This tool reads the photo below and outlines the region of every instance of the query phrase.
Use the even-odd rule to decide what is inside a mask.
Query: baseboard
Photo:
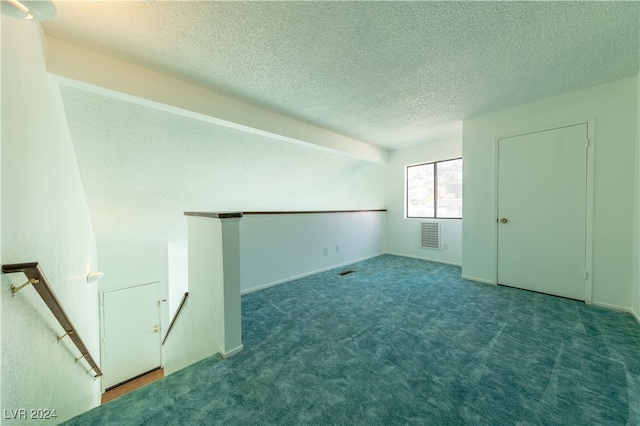
[[[497,283],[493,281],[485,279],[475,277],[466,275],[462,275],[461,277],[462,279],[472,281],[486,284],[497,285]]]
[[[219,350],[220,355],[224,358],[228,358],[242,351],[243,349],[243,345],[240,345],[240,346],[229,351],[225,352],[222,348],[223,347],[219,347],[220,351]]]
[[[399,253],[389,252],[384,253],[386,254],[410,258],[429,261],[432,262],[446,264],[461,267],[461,263],[452,262],[436,259],[425,257],[416,256]]]
[[[276,281],[264,284],[249,289],[241,290],[241,295],[247,294],[264,289],[288,282],[303,278],[323,272],[324,272],[339,268],[383,255],[384,253],[379,253],[377,254],[357,259],[316,270],[301,274]]]
[[[597,302],[593,301],[591,305],[596,306],[611,310],[628,313],[632,315],[639,323],[640,321],[640,317],[633,309],[626,307],[622,307],[615,305],[599,302]]]

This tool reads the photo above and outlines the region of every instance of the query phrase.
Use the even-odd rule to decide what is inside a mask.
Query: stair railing
[[[164,345],[177,319],[187,300],[189,293],[185,292],[178,308],[170,324],[166,334],[162,342],[162,345]]]
[[[86,372],[89,373],[93,370],[95,374],[94,379],[100,377],[102,373],[99,367],[90,354],[86,346],[80,337],[77,330],[73,325],[62,305],[37,262],[26,263],[2,265],[2,273],[13,273],[22,272],[29,280],[18,287],[12,286],[12,296],[28,285],[32,285],[60,324],[65,332],[63,335],[58,337],[58,342],[68,335],[80,352],[80,356],[74,360],[77,362],[84,358],[91,368]]]

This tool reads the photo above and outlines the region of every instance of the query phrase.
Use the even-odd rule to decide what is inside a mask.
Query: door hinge
[[[590,139],[588,138],[586,138],[586,147],[588,148],[590,143]]]
[[[585,270],[584,273],[584,280],[587,280],[588,278],[588,271]]]

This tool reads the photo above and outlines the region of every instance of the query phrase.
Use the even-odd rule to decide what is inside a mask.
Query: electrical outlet
[[[336,252],[339,252],[340,251],[340,247],[337,243],[336,245]]]
[[[325,247],[324,250],[324,254],[325,256],[329,254],[329,250],[328,247]]]
[[[443,243],[443,248],[444,250],[448,250],[449,246],[448,243]]]

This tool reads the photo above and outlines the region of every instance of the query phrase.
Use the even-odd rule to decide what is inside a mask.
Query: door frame
[[[157,283],[159,286],[158,301],[162,303],[162,282],[159,280],[139,284],[119,286],[99,291],[99,320],[100,334],[99,338],[100,342],[100,364],[105,358],[105,345],[104,336],[105,332],[104,307],[104,294],[115,291],[125,290],[131,288]],[[161,334],[164,329],[162,321],[163,320],[162,309],[162,305],[161,304],[159,315],[159,329]],[[160,338],[159,352],[160,354],[160,366],[164,367],[164,362],[162,346],[162,338]],[[105,394],[105,380],[104,376],[100,376],[101,389],[101,393]]]
[[[494,261],[495,265],[493,283],[498,285],[498,214],[499,188],[498,172],[499,174],[499,140],[502,139],[536,133],[583,124],[587,124],[587,137],[589,142],[587,147],[586,194],[585,249],[585,290],[584,299],[586,304],[592,304],[593,282],[592,266],[593,264],[593,231],[594,193],[595,117],[590,117],[585,119],[580,119],[568,121],[502,134],[494,138],[494,200],[492,225],[493,229],[494,241]]]

